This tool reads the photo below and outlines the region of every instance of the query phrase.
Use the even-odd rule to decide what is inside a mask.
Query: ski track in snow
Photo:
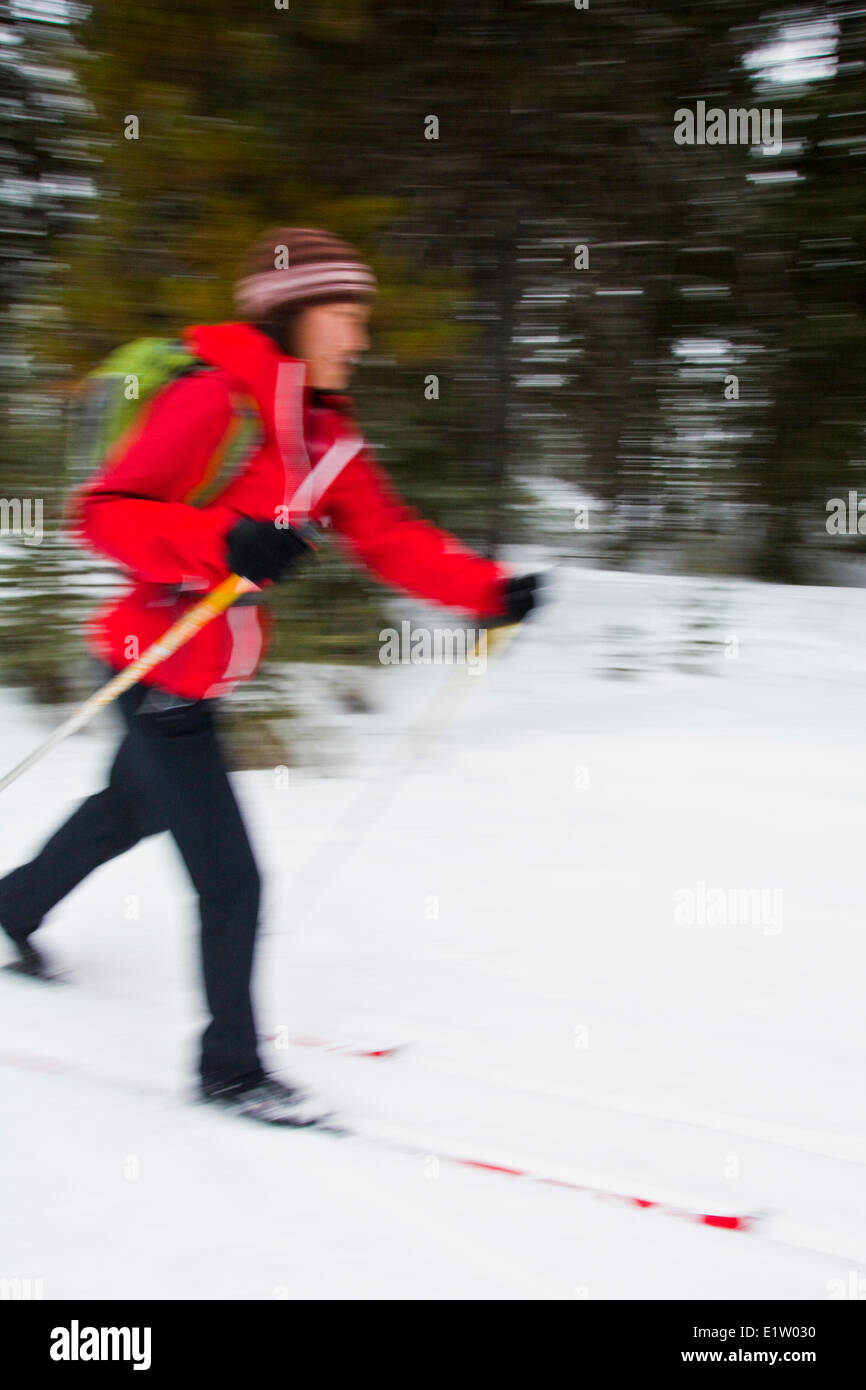
[[[864,593],[575,570],[558,572],[554,600],[480,676],[432,751],[378,796],[364,793],[400,734],[452,672],[424,666],[364,673],[381,708],[367,715],[315,709],[347,763],[341,776],[292,771],[286,788],[267,769],[235,779],[266,880],[255,982],[261,1032],[323,1036],[371,1047],[411,1043],[405,1054],[374,1062],[263,1042],[267,1065],[316,1088],[362,1132],[406,1138],[409,1147],[258,1127],[189,1104],[201,1012],[193,899],[170,839],[151,839],[91,876],[48,919],[39,940],[70,971],[70,985],[46,986],[0,974],[0,1083],[3,1093],[3,1276],[43,1279],[46,1297],[279,1298],[823,1298],[865,1272],[864,1157],[860,804],[863,798]],[[81,797],[102,785],[118,726],[104,717],[5,792],[3,871],[31,855]],[[437,1152],[597,1179],[613,1189],[763,1217],[756,1235],[715,1229],[539,1181],[525,1182],[437,1159]],[[673,895],[698,887],[779,892],[780,917],[757,925],[678,924]],[[57,717],[4,692],[0,755],[6,768],[49,731]],[[341,838],[310,899],[301,869],[338,823]],[[356,800],[375,819],[359,826],[351,818]]]

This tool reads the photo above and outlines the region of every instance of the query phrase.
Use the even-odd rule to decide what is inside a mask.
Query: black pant
[[[201,954],[205,992],[212,1019],[202,1037],[200,1067],[202,1078],[223,1080],[264,1075],[258,1055],[250,987],[260,894],[260,877],[246,830],[227,772],[215,728],[215,700],[185,701],[150,687],[135,684],[117,700],[128,731],[115,755],[107,788],[87,798],[33,859],[0,880],[0,921],[11,935],[22,937],[32,933],[46,914],[96,867],[130,849],[144,837],[170,830],[198,895],[201,924]]]

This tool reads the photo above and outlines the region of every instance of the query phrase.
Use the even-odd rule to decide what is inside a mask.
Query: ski
[[[866,1140],[860,1135],[759,1120],[683,1104],[661,1103],[652,1098],[637,1098],[556,1081],[548,1081],[518,1073],[437,1059],[430,1060],[421,1055],[414,1064],[427,1075],[475,1081],[501,1089],[535,1095],[566,1099],[593,1109],[649,1118],[663,1123],[740,1135],[750,1139],[820,1156],[862,1163],[866,1161]],[[295,1036],[285,1040],[286,1045],[313,1048],[342,1057],[372,1058],[401,1056],[412,1050],[413,1043],[401,1043],[388,1047],[369,1049],[356,1042],[338,1041],[320,1037]],[[276,1035],[266,1036],[272,1041]]]
[[[619,1201],[638,1209],[653,1209],[665,1214],[728,1230],[752,1231],[765,1214],[727,1206],[723,1203],[704,1203],[648,1185],[643,1191],[630,1190],[629,1185],[607,1179],[601,1174],[564,1165],[533,1161],[509,1153],[473,1152],[469,1145],[431,1136],[426,1140],[416,1132],[388,1125],[372,1126],[361,1124],[354,1129],[358,1137],[377,1143],[500,1176],[547,1184],[582,1192],[611,1201]]]
[[[383,1060],[406,1054],[411,1045],[405,1042],[373,1047],[354,1041],[336,1039],[318,1035],[300,1034],[287,1037],[279,1031],[259,1035],[259,1041],[274,1043],[278,1045],[318,1050],[342,1057],[375,1060]],[[28,944],[25,950],[16,943],[11,943],[18,954],[18,958],[2,965],[0,969],[14,975],[43,983],[74,983],[74,978],[64,970],[52,966],[41,952]]]
[[[31,1049],[16,1048],[0,1048],[0,1067],[9,1067],[25,1071],[50,1075],[76,1076],[92,1085],[127,1090],[152,1099],[164,1100],[173,1098],[174,1094],[164,1085],[139,1076],[120,1075],[106,1068]],[[336,1136],[347,1136],[350,1132],[335,1115],[329,1112],[318,1119],[283,1126],[298,1131],[306,1129],[330,1133]],[[192,1105],[203,1110],[218,1112],[223,1108],[207,1101],[194,1091],[183,1097]],[[231,1109],[226,1107],[223,1113],[230,1115]]]
[[[795,1221],[774,1212],[729,1207],[722,1203],[694,1201],[680,1193],[610,1179],[606,1175],[562,1165],[550,1165],[510,1154],[496,1153],[432,1136],[424,1137],[415,1130],[348,1122],[334,1116],[314,1125],[298,1126],[337,1137],[382,1145],[394,1151],[446,1162],[499,1176],[580,1191],[602,1199],[717,1228],[758,1235],[775,1243],[848,1259],[855,1258],[847,1242],[820,1231],[802,1227]],[[56,1056],[16,1049],[0,1051],[0,1064],[45,1073],[77,1073],[96,1083],[147,1094],[152,1098],[166,1098],[170,1093],[166,1087],[142,1079],[114,1074]],[[306,1048],[349,1059],[387,1060],[405,1054],[412,1046],[406,1043],[371,1047],[359,1042],[319,1035],[270,1033],[267,1040],[295,1048]],[[17,970],[18,976],[56,983],[61,977],[33,975]],[[513,1085],[518,1078],[498,1076],[499,1083]],[[472,1068],[454,1068],[454,1073],[464,1072],[480,1079]],[[521,1076],[518,1088],[536,1089]],[[628,1108],[621,1100],[616,1109]]]
[[[285,1038],[280,1032],[260,1035],[260,1041],[272,1042],[287,1046],[315,1049],[343,1057],[377,1060],[389,1059],[404,1054],[408,1051],[410,1044],[402,1043],[373,1048],[354,1042],[344,1041],[311,1035],[295,1035]]]
[[[361,1141],[428,1162],[441,1161],[500,1177],[553,1186],[621,1204],[636,1211],[649,1210],[663,1216],[767,1240],[775,1244],[862,1263],[864,1251],[855,1251],[847,1238],[805,1226],[794,1219],[770,1209],[747,1209],[691,1197],[671,1189],[618,1181],[592,1170],[531,1160],[521,1156],[475,1148],[471,1143],[456,1142],[403,1127],[345,1120],[340,1116],[314,1124],[291,1127],[293,1133],[327,1134],[336,1139]],[[75,1074],[94,1084],[111,1086],[112,1090],[132,1090],[163,1101],[174,1097],[168,1087],[144,1079],[126,1077],[52,1055],[22,1049],[0,1050],[0,1065],[38,1072]]]
[[[751,1231],[762,1215],[687,1201],[658,1191],[633,1192],[596,1174],[557,1165],[537,1164],[522,1158],[488,1152],[398,1127],[344,1121],[342,1117],[325,1116],[321,1122],[302,1126],[285,1126],[298,1132],[304,1129],[381,1146],[427,1160],[434,1159],[500,1176],[515,1177],[581,1191],[602,1198],[621,1201],[637,1209],[653,1209],[671,1215],[730,1230]],[[146,1092],[150,1097],[170,1094],[165,1087],[134,1078],[122,1078],[107,1071],[35,1051],[15,1049],[0,1051],[0,1066],[11,1066],[36,1072],[75,1073],[94,1083]]]

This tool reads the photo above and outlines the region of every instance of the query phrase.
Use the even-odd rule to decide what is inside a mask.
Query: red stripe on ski
[[[753,1215],[705,1212],[665,1202],[624,1193],[620,1193],[563,1178],[554,1178],[533,1172],[530,1168],[523,1169],[479,1159],[439,1155],[461,1165],[508,1176],[522,1177],[528,1180],[585,1192],[595,1196],[626,1203],[643,1209],[655,1209],[667,1215],[677,1216],[717,1228],[741,1231],[753,1231],[758,1218]]]
[[[323,1050],[332,1053],[345,1056],[370,1059],[381,1059],[393,1057],[405,1051],[406,1045],[402,1044],[378,1048],[366,1048],[353,1044],[316,1036],[296,1035],[285,1040],[287,1045]],[[264,1036],[266,1041],[278,1041],[278,1035],[275,1033]]]
[[[455,1160],[464,1166],[469,1166],[487,1171],[496,1172],[512,1176],[532,1176],[522,1170],[473,1159],[459,1159]]]

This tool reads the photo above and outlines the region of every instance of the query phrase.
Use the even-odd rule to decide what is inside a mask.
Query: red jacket
[[[74,533],[90,548],[117,561],[131,575],[131,589],[93,614],[85,630],[89,649],[119,670],[146,650],[184,611],[229,574],[225,553],[226,534],[241,516],[271,520],[337,440],[349,461],[309,512],[313,520],[326,521],[344,540],[350,553],[384,581],[399,589],[482,618],[502,614],[507,570],[465,548],[452,536],[425,521],[399,497],[358,432],[353,415],[318,405],[305,379],[305,363],[281,353],[271,339],[244,323],[187,328],[185,336],[195,354],[217,369],[187,376],[163,389],[144,412],[139,433],[70,499],[68,518]],[[189,698],[221,696],[255,673],[263,653],[271,620],[263,605],[235,604],[142,679]],[[254,399],[264,439],[207,506],[195,506],[184,500],[205,482],[214,456],[233,419],[232,400],[239,394]]]

